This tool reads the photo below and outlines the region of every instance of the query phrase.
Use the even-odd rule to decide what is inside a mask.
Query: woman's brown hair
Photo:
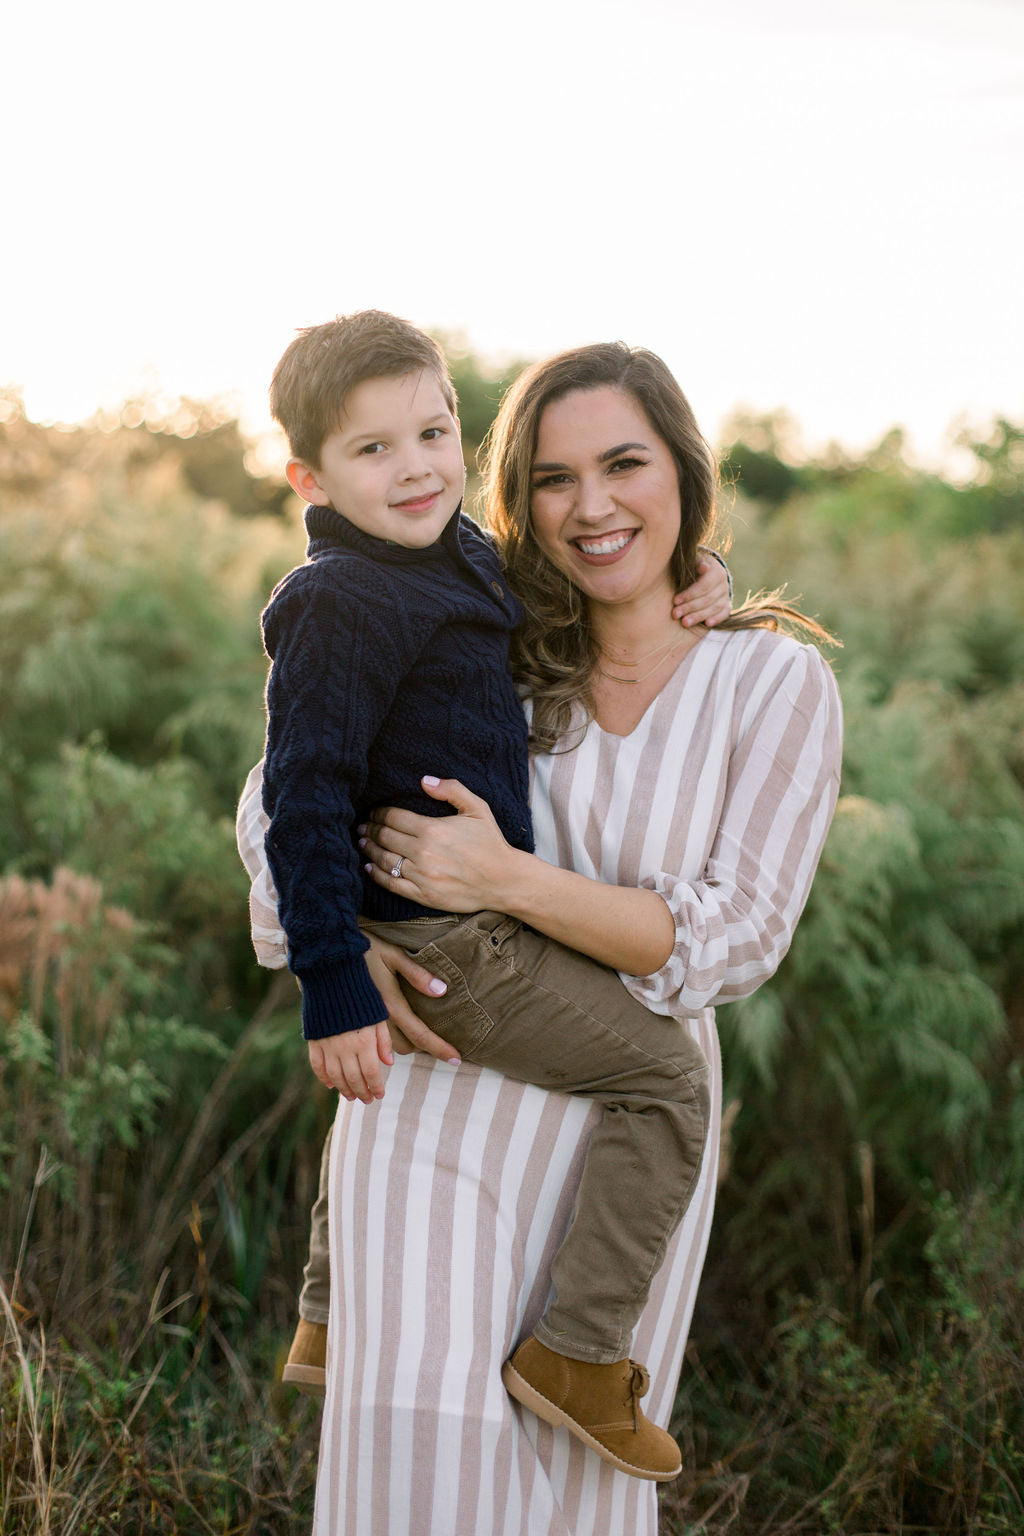
[[[530,515],[531,475],[541,417],[546,406],[569,393],[611,386],[632,396],[676,460],[681,508],[680,532],[670,568],[676,591],[697,579],[698,548],[715,539],[717,467],[713,452],[701,434],[688,401],[665,363],[651,351],[614,342],[573,349],[527,369],[507,391],[482,452],[485,517],[501,548],[510,583],[523,604],[527,616],[513,638],[512,671],[534,706],[531,741],[535,750],[550,751],[574,722],[574,706],[580,702],[588,712],[589,683],[598,655],[585,600],[573,583],[549,561],[536,540]],[[772,592],[749,599],[717,628],[787,627],[827,642],[827,632]]]

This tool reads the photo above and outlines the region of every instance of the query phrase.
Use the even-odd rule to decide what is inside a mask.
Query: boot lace
[[[649,1373],[643,1365],[630,1360],[631,1373],[629,1386],[634,1428],[634,1432],[639,1432],[639,1400],[647,1394],[650,1384]]]

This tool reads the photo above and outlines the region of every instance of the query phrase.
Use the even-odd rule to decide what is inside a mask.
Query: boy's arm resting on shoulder
[[[263,773],[263,804],[269,822],[264,846],[278,901],[280,923],[287,935],[289,964],[303,986],[303,1032],[307,1039],[325,1038],[383,1022],[388,1012],[363,960],[369,943],[356,924],[362,896],[361,862],[351,834],[355,816],[353,800],[365,782],[368,749],[404,672],[399,626],[383,623],[361,596],[339,588],[333,573],[308,565],[293,573],[278,589],[264,616],[264,641],[273,660],[267,687],[268,728]]]
[[[673,617],[681,621],[686,628],[702,623],[710,627],[722,622],[731,612],[733,597],[732,577],[726,562],[718,552],[706,546],[699,546],[698,577],[694,583],[676,596],[673,603]]]

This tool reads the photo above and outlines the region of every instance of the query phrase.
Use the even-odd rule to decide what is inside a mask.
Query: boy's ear
[[[287,461],[285,472],[289,485],[300,499],[317,505],[326,506],[330,504],[330,497],[321,485],[316,471],[304,462],[295,458],[291,458]]]

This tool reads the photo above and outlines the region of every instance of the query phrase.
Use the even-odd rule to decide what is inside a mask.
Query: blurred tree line
[[[290,1327],[322,1137],[333,1106],[307,1072],[291,978],[260,974],[248,945],[245,877],[234,852],[233,806],[263,740],[258,612],[278,576],[303,557],[301,510],[280,479],[260,474],[238,422],[215,404],[129,402],[119,414],[68,430],[39,427],[11,394],[0,399],[0,1296],[0,1530],[302,1531],[308,1528],[317,1413],[270,1384]],[[1017,1532],[1024,1524],[1024,1237],[1019,1219],[1024,1181],[1024,431],[1003,419],[961,442],[973,471],[956,482],[909,465],[897,431],[864,455],[800,455],[792,424],[779,415],[733,420],[722,473],[738,592],[781,583],[843,640],[833,657],[847,717],[843,796],[806,915],[779,976],[749,1001],[720,1010],[730,1132],[719,1212],[678,1408],[691,1474],[664,1496],[667,1532]],[[454,347],[469,462],[508,382]]]

